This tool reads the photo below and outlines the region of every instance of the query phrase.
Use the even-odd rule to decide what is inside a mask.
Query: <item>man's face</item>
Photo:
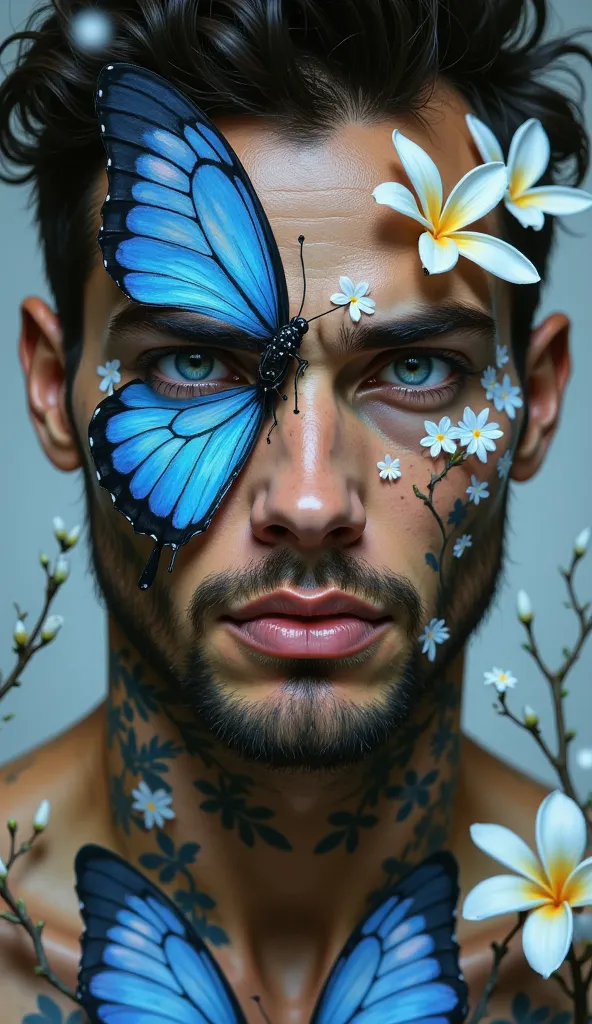
[[[123,384],[142,376],[158,391],[184,397],[197,394],[186,374],[190,355],[206,358],[211,369],[201,392],[255,382],[258,359],[247,351],[201,348],[150,325],[157,308],[144,306],[145,324],[109,332],[110,316],[130,304],[104,271],[99,252],[86,292],[83,353],[73,389],[73,415],[83,451],[96,567],[112,613],[128,634],[217,733],[240,752],[272,764],[337,765],[363,756],[404,719],[437,670],[456,653],[487,607],[500,563],[506,484],[496,468],[500,457],[515,444],[523,409],[513,421],[487,401],[480,378],[496,357],[496,343],[512,347],[508,331],[508,288],[466,260],[444,275],[424,277],[418,253],[418,225],[372,200],[372,189],[385,180],[409,185],[390,138],[396,126],[430,153],[442,174],[445,197],[464,174],[478,163],[459,102],[443,96],[425,128],[409,117],[377,124],[350,124],[336,129],[328,140],[304,145],[288,141],[271,128],[247,119],[218,124],[244,164],[270,220],[285,269],[292,317],[298,310],[303,289],[297,237],[303,233],[307,289],[304,316],[310,318],[329,309],[341,275],[369,283],[377,311],[354,324],[346,306],[312,323],[299,352],[309,365],[298,383],[299,415],[293,414],[293,366],[282,388],[290,400],[277,402],[278,424],[266,444],[269,418],[247,463],[205,531],[179,550],[171,575],[163,563],[151,590],[138,591],[137,581],[153,542],[137,535],[97,483],[86,439],[89,422],[101,397],[97,365],[119,358]],[[448,473],[434,489],[433,503],[442,523],[414,492],[414,484],[427,496],[431,475],[444,469],[446,456],[434,459],[420,441],[426,434],[424,420],[459,422],[467,405],[477,413],[486,408],[505,433],[484,465],[474,455]],[[316,620],[272,609],[244,622],[239,609],[249,601],[280,591],[307,599],[328,591],[357,596],[373,606],[379,621],[362,621],[353,614],[314,613]],[[433,664],[420,651],[418,633],[435,616],[444,618],[452,633]],[[488,484],[489,498],[467,505],[462,525],[448,520],[456,502],[467,503],[472,474]],[[439,600],[439,573],[432,567],[443,545],[442,527],[449,536],[444,563],[447,586],[444,605]],[[382,480],[376,464],[387,455],[400,459],[401,478]],[[462,327],[466,316],[466,306],[495,322]],[[454,542],[466,533],[473,541],[460,558],[452,556]],[[354,344],[374,328],[372,347],[356,350]],[[500,233],[492,215],[476,229]],[[400,325],[412,321],[414,331],[402,339]],[[513,362],[503,368],[518,383]]]

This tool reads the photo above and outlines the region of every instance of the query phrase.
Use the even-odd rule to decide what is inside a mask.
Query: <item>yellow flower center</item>
[[[476,439],[480,438],[481,434],[481,431],[478,429],[474,429],[473,431],[473,435]]]
[[[502,682],[506,682],[507,680],[507,675],[503,672],[502,671],[499,675],[499,681]]]
[[[437,433],[436,436],[437,441],[441,441],[440,442],[444,440],[444,435],[441,433]]]
[[[357,304],[358,302],[358,297],[356,296],[351,296],[349,301],[353,304]]]
[[[154,803],[150,801],[150,802],[147,803],[146,808],[146,809],[150,811],[154,811],[156,808]]]

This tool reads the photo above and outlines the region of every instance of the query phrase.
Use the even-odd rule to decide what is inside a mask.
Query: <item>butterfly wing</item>
[[[76,885],[85,927],[78,979],[78,996],[93,1024],[237,1024],[246,1024],[245,1018],[227,981],[203,942],[170,900],[140,873],[118,856],[99,846],[87,845],[78,852],[75,863]]]
[[[181,307],[237,327],[265,343],[289,320],[287,288],[280,256],[269,222],[247,174],[232,148],[204,113],[164,79],[140,67],[122,63],[106,66],[99,76],[96,103],[101,133],[107,154],[109,190],[103,205],[99,240],[105,268],[128,297],[142,303]]]
[[[461,1024],[467,1013],[467,988],[459,969],[458,947],[454,934],[458,890],[456,862],[450,854],[443,853],[427,859],[402,880],[389,897],[354,932],[337,961],[318,1001],[311,1024],[412,1024]]]
[[[133,381],[102,401],[89,424],[89,441],[99,480],[110,492],[116,508],[127,516],[136,532],[152,536],[158,546],[169,545],[175,549],[205,529],[250,454],[259,433],[264,416],[264,405],[260,389],[254,386],[239,387],[187,400],[173,399],[157,394],[143,381]]]

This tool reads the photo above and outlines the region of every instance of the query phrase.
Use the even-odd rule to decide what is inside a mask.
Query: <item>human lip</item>
[[[392,619],[381,609],[338,591],[326,592],[320,595],[303,595],[288,591],[281,591],[258,599],[225,616],[223,620],[233,634],[253,648],[265,653],[294,658],[327,657],[341,657],[360,652],[381,637],[392,623]]]

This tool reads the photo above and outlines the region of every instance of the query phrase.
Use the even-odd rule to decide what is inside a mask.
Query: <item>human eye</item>
[[[468,361],[458,352],[437,352],[416,351],[399,354],[396,359],[390,361],[375,373],[370,383],[375,386],[386,385],[390,393],[400,400],[411,403],[444,402],[458,395],[466,383],[469,377],[477,375],[479,371],[472,368]]]
[[[185,347],[178,349],[170,349],[147,352],[141,361],[146,372],[147,382],[156,392],[177,398],[194,397],[250,383],[231,363],[230,357],[225,357],[209,348],[192,349]]]

